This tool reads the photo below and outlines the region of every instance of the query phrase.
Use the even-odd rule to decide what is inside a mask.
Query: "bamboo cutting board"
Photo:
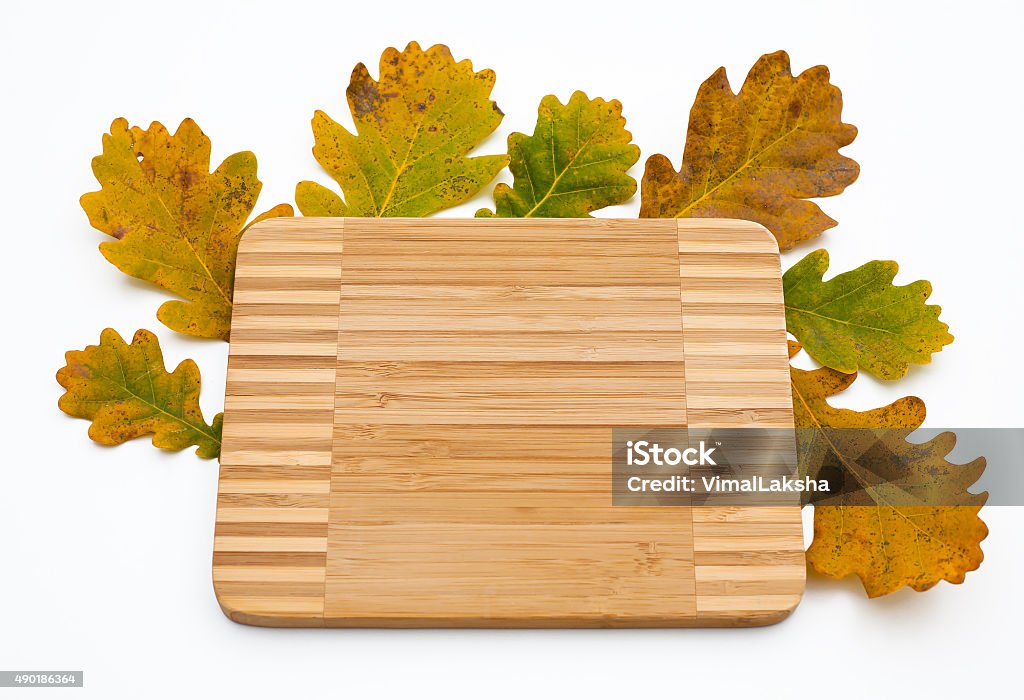
[[[802,595],[805,572],[799,507],[675,507],[611,506],[611,427],[793,426],[778,248],[770,234],[757,224],[734,220],[294,219],[262,221],[246,233],[238,251],[213,568],[216,595],[227,616],[239,622],[275,626],[592,626],[707,626],[768,624],[787,616]]]

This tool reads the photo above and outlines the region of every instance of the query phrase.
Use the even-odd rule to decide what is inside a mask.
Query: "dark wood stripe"
[[[326,567],[326,553],[313,553],[293,552],[271,553],[236,552],[227,552],[215,551],[213,558],[213,566],[239,566],[310,567]]]
[[[248,523],[238,522],[218,523],[215,530],[215,536],[239,536],[326,537],[328,525],[326,521],[322,523],[302,523],[262,522]]]
[[[274,507],[291,508],[296,507],[325,508],[329,507],[330,497],[329,493],[317,494],[222,494],[218,495],[218,506],[223,507]]]

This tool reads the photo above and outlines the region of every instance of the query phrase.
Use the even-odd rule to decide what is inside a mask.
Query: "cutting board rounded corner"
[[[737,252],[745,252],[781,256],[781,252],[776,237],[762,224],[752,221],[741,219],[711,218],[687,218],[675,220],[682,253],[687,249],[687,240],[701,241],[707,246],[709,235],[726,247],[736,247]]]
[[[717,615],[713,613],[698,613],[698,626],[705,627],[751,628],[773,626],[781,623],[794,614],[801,602],[806,591],[806,577],[801,584],[799,592],[773,597],[772,603],[777,606],[761,610],[741,611],[732,611],[725,615]]]
[[[806,576],[805,576],[803,585],[798,593],[792,595],[790,601],[784,603],[782,607],[772,613],[765,615],[763,620],[754,622],[751,626],[769,626],[781,623],[793,615],[800,604],[806,592]]]
[[[296,606],[294,599],[271,597],[261,599],[249,596],[239,596],[225,592],[224,586],[231,583],[219,581],[215,571],[213,582],[215,596],[223,615],[233,622],[249,626],[281,628],[297,628],[324,627],[322,603],[319,603],[319,612],[313,607],[301,612],[302,605]],[[295,612],[286,612],[294,606]]]
[[[344,218],[335,218],[291,216],[289,217],[273,217],[261,220],[251,224],[244,229],[239,239],[238,253],[249,252],[252,245],[264,242],[280,240],[280,236],[294,230],[308,230],[309,225],[318,223],[340,231],[344,223]]]

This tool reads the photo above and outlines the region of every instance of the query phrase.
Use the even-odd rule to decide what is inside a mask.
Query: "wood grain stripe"
[[[326,231],[313,230],[296,220],[283,219],[259,224],[247,231],[240,246],[235,286],[213,574],[218,599],[227,616],[240,622],[276,625],[322,625],[328,525],[337,320],[341,278],[341,225]]]
[[[773,236],[759,225],[745,222],[709,220],[679,227],[679,250],[682,314],[686,350],[688,415],[691,427],[789,427],[793,425],[784,313],[778,251]],[[763,624],[783,618],[796,606],[804,587],[805,571],[799,504],[791,508],[747,507],[693,507],[695,571],[698,617],[701,624]]]

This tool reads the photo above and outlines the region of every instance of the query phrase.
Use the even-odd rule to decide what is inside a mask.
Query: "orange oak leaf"
[[[970,493],[966,489],[978,479],[986,464],[983,457],[961,466],[945,460],[957,440],[952,433],[944,433],[922,444],[908,442],[906,437],[923,423],[926,407],[917,397],[904,397],[884,407],[862,412],[832,407],[827,400],[852,385],[857,376],[826,368],[807,370],[790,367],[798,452],[803,474],[830,460],[859,487],[833,505],[814,506],[814,538],[807,552],[807,561],[817,572],[836,579],[856,574],[871,598],[908,586],[920,592],[943,580],[961,584],[967,572],[979,568],[983,555],[980,544],[989,531],[978,514],[988,495]],[[869,468],[864,464],[868,438],[876,442],[890,461],[874,459]],[[790,357],[800,350],[799,343],[790,342]],[[902,499],[892,498],[897,489]]]
[[[648,159],[641,187],[641,216],[662,218],[697,217],[739,218],[759,222],[774,234],[782,251],[817,236],[837,223],[807,198],[837,195],[858,177],[859,165],[837,151],[855,140],[856,128],[841,121],[842,99],[839,89],[829,83],[829,70],[823,66],[812,67],[794,78],[787,53],[781,51],[763,56],[754,64],[738,94],[733,93],[724,68],[720,68],[701,85],[691,110],[682,163],[677,173],[668,158],[657,153]]]

